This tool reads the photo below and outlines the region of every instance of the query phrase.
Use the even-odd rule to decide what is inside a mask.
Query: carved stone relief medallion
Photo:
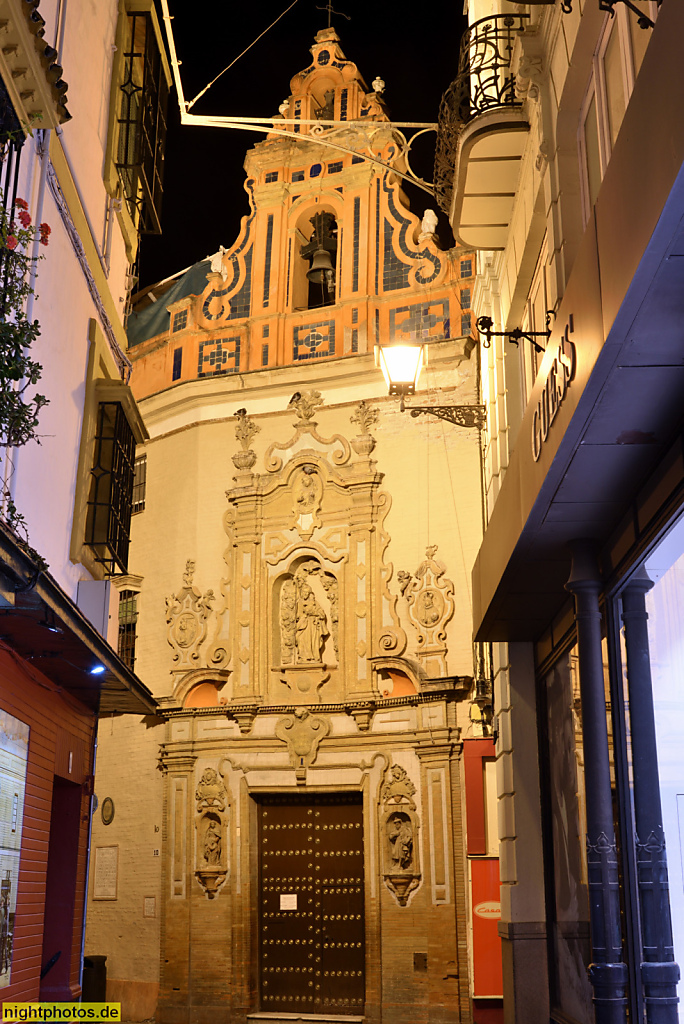
[[[174,633],[176,641],[180,647],[186,648],[192,645],[199,632],[199,627],[196,619],[193,614],[187,612],[180,615],[177,620],[174,629]]]
[[[446,625],[454,613],[453,583],[444,576],[446,566],[434,558],[438,547],[434,544],[426,550],[426,558],[417,569],[414,579],[407,572],[401,582],[402,592],[406,596],[410,617],[418,633],[417,655],[428,678],[436,678],[448,674],[447,664]]]

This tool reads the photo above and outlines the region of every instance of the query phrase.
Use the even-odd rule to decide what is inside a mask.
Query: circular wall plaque
[[[104,825],[109,825],[113,820],[115,813],[115,807],[112,798],[107,797],[102,801],[101,812],[101,818]]]

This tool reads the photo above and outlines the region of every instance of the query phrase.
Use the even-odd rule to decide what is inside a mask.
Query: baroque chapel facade
[[[117,847],[118,877],[109,899],[99,898],[97,867],[92,870],[86,952],[108,956],[108,998],[121,999],[128,1018],[167,1021],[321,1019],[472,1022],[474,997],[499,995],[496,979],[475,986],[477,952],[496,940],[498,863],[487,819],[486,758],[494,754],[475,692],[481,665],[471,646],[469,573],[482,535],[477,375],[462,279],[468,275],[467,252],[439,249],[432,216],[415,217],[400,189],[407,143],[390,122],[383,102],[343,54],[335,31],[318,33],[310,66],[294,77],[282,115],[297,122],[250,149],[245,162],[250,209],[235,243],[163,286],[129,323],[132,382],[151,440],[137,453],[146,488],[132,531],[131,585],[137,619],[136,668],[158,699],[160,717],[135,724],[112,717],[101,729],[96,790],[116,813],[93,823],[93,850]],[[386,393],[372,353],[375,342],[420,339],[429,347],[428,385],[457,406],[474,406],[463,426],[408,415]],[[484,910],[473,925],[471,882],[477,873]],[[316,121],[352,121],[348,127],[317,125]],[[466,795],[464,762],[469,761],[472,782]]]

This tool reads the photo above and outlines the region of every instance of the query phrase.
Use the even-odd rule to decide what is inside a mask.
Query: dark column
[[[651,1024],[676,1024],[678,1017],[676,988],[680,973],[674,958],[665,843],[660,794],[645,595],[654,585],[642,569],[630,582],[621,595],[625,630],[636,829],[636,858],[641,920],[642,959],[641,972],[644,991],[647,1021]]]
[[[610,767],[602,657],[599,600],[601,581],[593,546],[590,541],[578,540],[571,544],[573,554],[571,574],[565,587],[574,595],[582,713],[587,829],[586,835],[592,954],[589,976],[593,989],[596,1024],[625,1024],[627,1009],[627,967],[622,961],[618,867],[612,808]]]

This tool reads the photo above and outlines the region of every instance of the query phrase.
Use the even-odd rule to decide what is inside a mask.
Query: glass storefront
[[[684,962],[684,558],[684,520],[680,520],[645,562],[647,574],[654,583],[653,589],[646,595],[649,640],[663,820],[666,843],[675,957],[681,968]],[[679,989],[680,1000],[684,998],[684,987],[680,982]]]

